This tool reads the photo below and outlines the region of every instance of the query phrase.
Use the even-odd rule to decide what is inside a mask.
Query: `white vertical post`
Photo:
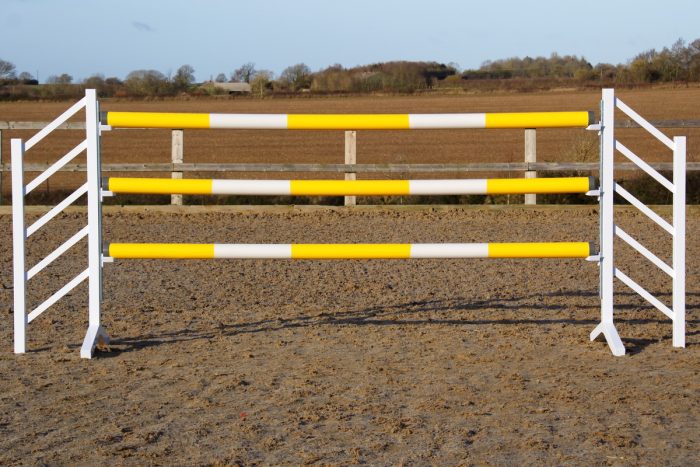
[[[14,319],[14,353],[22,353],[26,352],[26,329],[28,320],[26,310],[26,287],[27,277],[25,261],[26,232],[24,218],[25,189],[23,171],[24,142],[20,139],[11,139],[12,194],[13,234]]]
[[[181,128],[172,130],[171,143],[171,160],[173,164],[180,164],[184,162],[184,147],[183,143],[184,137],[184,132]],[[183,196],[180,194],[171,194],[171,205],[183,205]],[[182,179],[183,173],[180,171],[174,171],[170,174],[172,179]]]
[[[345,164],[356,164],[356,131],[345,131]],[[344,196],[344,206],[354,206],[356,203],[356,196]],[[345,173],[345,180],[356,180],[356,174],[354,173]]]
[[[674,169],[673,174],[674,193],[673,198],[673,223],[674,227],[673,246],[673,268],[674,272],[672,304],[673,308],[673,335],[672,342],[674,347],[685,347],[685,254],[685,242],[686,192],[686,137],[674,137],[673,165]]]
[[[525,136],[524,140],[525,152],[525,163],[535,163],[537,159],[536,154],[536,129],[525,129]],[[524,204],[529,205],[536,205],[536,194],[524,194]],[[529,170],[525,172],[525,178],[536,178],[538,172]]]
[[[99,110],[95,90],[86,90],[86,117],[88,199],[89,251],[88,255],[90,272],[89,285],[89,313],[90,325],[100,325],[101,275],[101,212],[100,171],[99,118]]]
[[[590,338],[592,340],[603,334],[614,356],[621,356],[625,354],[625,348],[614,325],[613,317],[614,265],[614,252],[613,248],[614,234],[614,155],[615,147],[614,124],[614,114],[616,106],[614,89],[603,89],[601,111],[601,121],[600,186],[600,272],[601,323],[591,332]]]
[[[613,290],[614,268],[613,256],[614,226],[614,147],[615,143],[614,128],[615,96],[613,89],[603,89],[601,139],[602,146],[600,176],[600,200],[601,230],[600,234],[601,276],[601,320],[605,323],[613,323]]]
[[[86,90],[86,102],[85,113],[86,123],[88,202],[88,248],[89,288],[89,324],[87,333],[81,349],[81,358],[90,358],[99,337],[107,341],[106,335],[100,325],[100,308],[102,284],[101,219],[101,198],[100,175],[101,166],[100,157],[99,110],[95,90]]]

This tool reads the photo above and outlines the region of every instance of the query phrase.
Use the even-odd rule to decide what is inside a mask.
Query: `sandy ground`
[[[582,260],[248,261],[122,261],[106,266],[103,321],[113,340],[111,350],[88,362],[78,357],[87,319],[84,286],[29,325],[29,353],[12,355],[11,216],[0,214],[0,313],[0,373],[0,460],[1,464],[156,465],[226,464],[241,465],[298,464],[371,465],[530,464],[692,465],[700,463],[699,367],[700,246],[694,234],[700,226],[700,210],[688,208],[688,348],[672,348],[670,321],[622,285],[617,286],[617,323],[629,355],[613,358],[604,342],[588,342],[588,335],[599,319],[596,265]],[[597,240],[597,213],[594,207],[512,208],[500,206],[405,209],[244,208],[106,208],[104,223],[106,241],[297,242],[428,242]],[[84,244],[32,281],[31,302],[48,295],[84,267]],[[30,248],[30,265],[84,224],[84,213],[80,209],[69,211],[34,239]],[[620,267],[668,302],[669,283],[642,258],[620,246]],[[620,224],[665,259],[668,243],[640,214],[621,209]]]

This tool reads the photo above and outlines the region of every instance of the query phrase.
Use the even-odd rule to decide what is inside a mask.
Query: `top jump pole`
[[[538,128],[586,128],[594,123],[594,112],[584,111],[568,112],[487,113],[411,114],[243,114],[187,113],[126,112],[102,112],[101,123],[114,128],[167,128],[190,129],[278,129],[301,130],[391,130],[426,129],[515,129]]]

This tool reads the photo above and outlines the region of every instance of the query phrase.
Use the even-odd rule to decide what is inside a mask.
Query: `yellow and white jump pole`
[[[242,180],[196,179],[134,178],[121,178],[113,177],[107,179],[105,186],[108,191],[117,194],[178,194],[201,195],[265,195],[288,196],[352,196],[461,195],[531,194],[584,193],[594,189],[595,179],[591,177],[515,179],[385,180]]]
[[[435,243],[413,244],[201,244],[179,243],[112,243],[107,246],[105,255],[117,259],[409,259],[450,258],[586,258],[595,254],[593,244],[586,242],[548,242],[546,243]]]
[[[594,123],[594,113],[589,111],[568,112],[483,113],[413,114],[245,114],[189,113],[128,112],[102,112],[101,123],[116,128],[168,128],[191,129],[277,129],[300,130],[397,130],[420,129],[468,129],[585,128]]]

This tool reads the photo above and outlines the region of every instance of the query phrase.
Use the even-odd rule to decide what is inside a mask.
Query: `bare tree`
[[[272,89],[272,81],[274,78],[274,72],[267,70],[261,70],[256,72],[250,84],[251,84],[252,91],[253,93],[262,97],[267,89]]]
[[[15,77],[15,65],[11,62],[0,59],[0,78],[7,78],[11,79]]]
[[[226,82],[226,76],[224,73],[220,73],[216,76],[215,81],[215,82],[220,83]]]
[[[194,74],[195,70],[191,65],[185,64],[180,67],[176,72],[173,78],[173,83],[177,90],[186,90],[189,86],[193,84],[195,80]]]
[[[128,93],[133,96],[147,96],[166,95],[170,93],[171,87],[165,75],[157,70],[136,70],[129,73],[126,78],[124,84]]]
[[[95,74],[85,79],[84,79],[82,84],[87,88],[92,89],[96,89],[99,95],[103,95],[106,87],[105,83],[105,79],[103,75],[99,74]]]
[[[28,72],[24,71],[25,72],[21,72],[18,76],[18,79],[24,81],[29,81],[34,80],[34,78],[32,74]]]
[[[256,72],[254,63],[250,62],[243,65],[239,68],[234,71],[231,75],[231,82],[242,82],[249,83],[254,76]]]
[[[280,76],[280,79],[287,84],[294,90],[298,90],[310,87],[311,70],[305,63],[299,63],[286,68]]]

